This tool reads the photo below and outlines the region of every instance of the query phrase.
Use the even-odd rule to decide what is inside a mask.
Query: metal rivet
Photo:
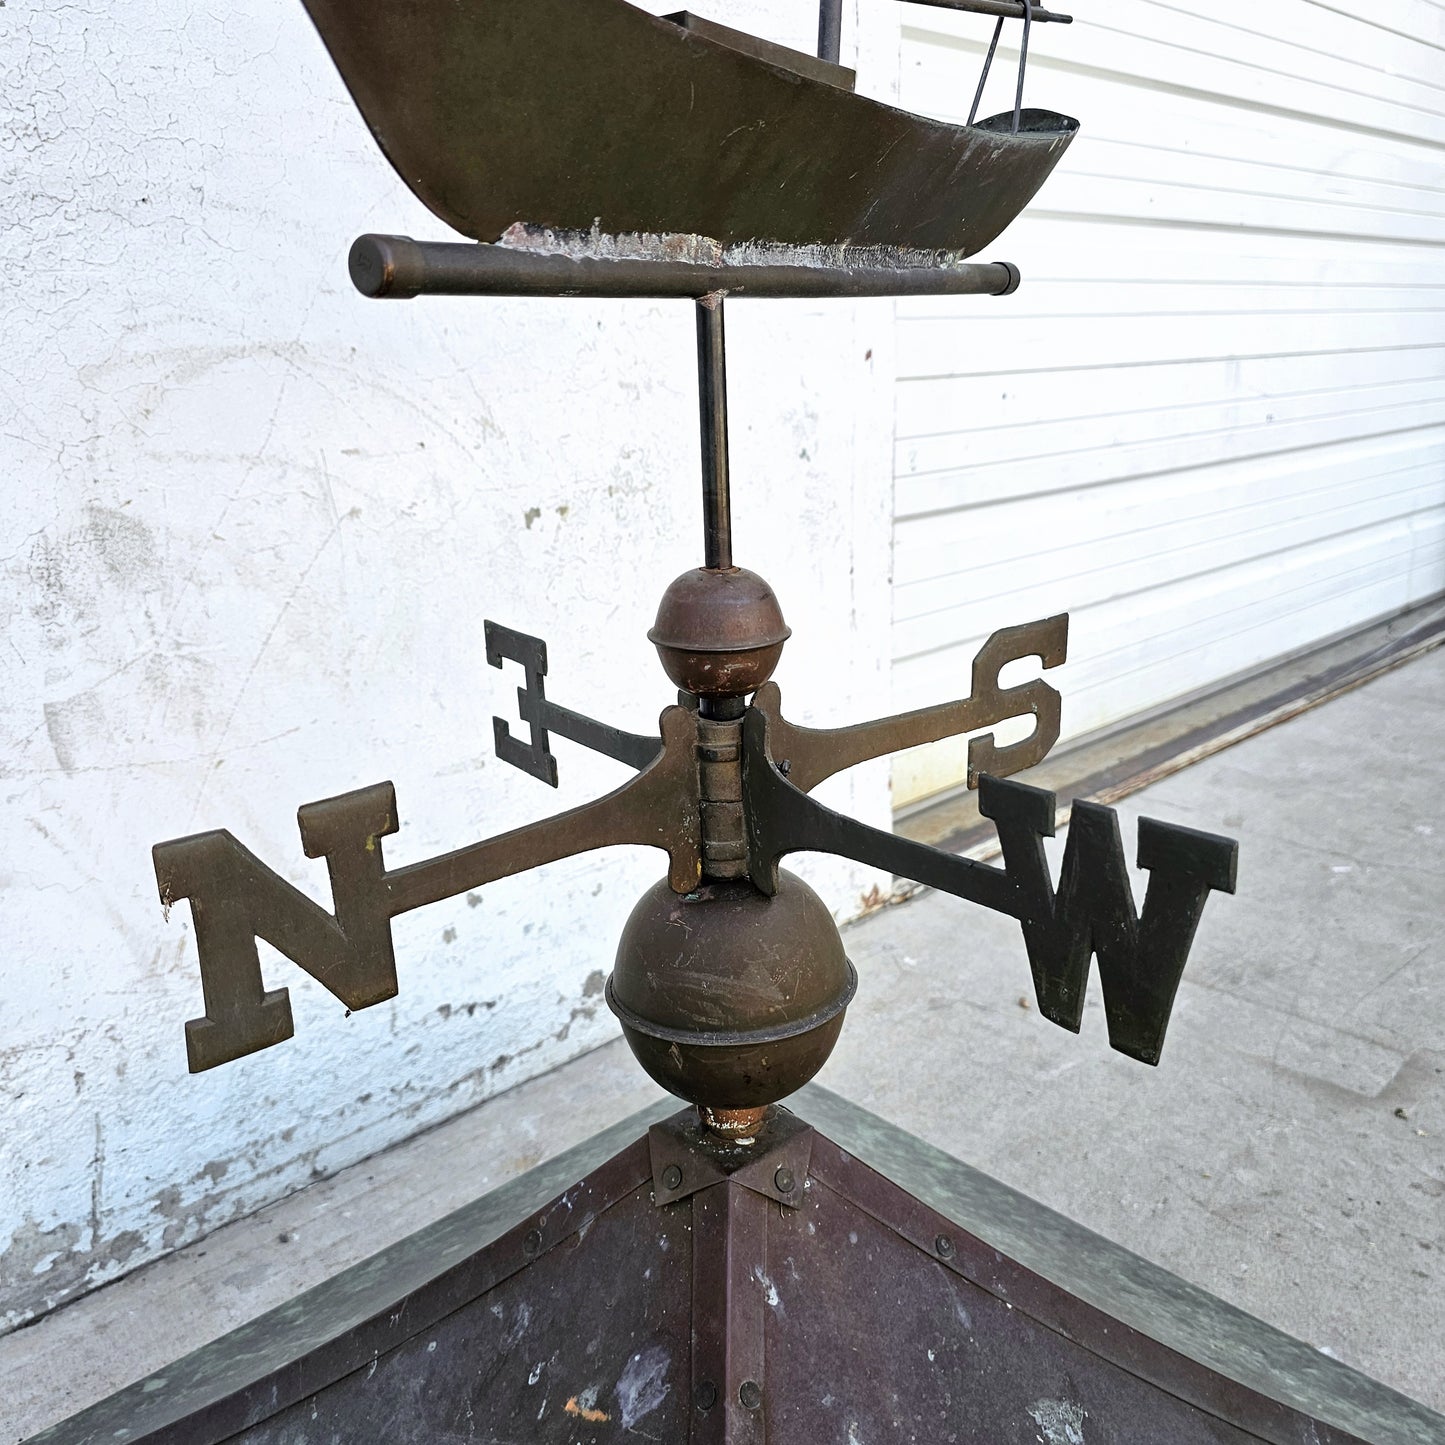
[[[780,1193],[791,1193],[795,1187],[795,1178],[791,1170],[786,1167],[780,1167],[776,1172],[774,1180],[775,1185]]]
[[[718,1391],[716,1385],[708,1380],[699,1384],[695,1392],[695,1404],[697,1409],[705,1413],[713,1409],[718,1399]]]
[[[742,1383],[739,1389],[739,1400],[743,1407],[750,1410],[757,1409],[761,1403],[762,1393],[760,1386],[754,1381],[748,1380]]]
[[[948,1259],[954,1255],[955,1245],[949,1236],[940,1234],[935,1241],[935,1248],[937,1253],[941,1258]]]
[[[525,1236],[523,1244],[525,1253],[531,1256],[537,1255],[542,1250],[543,1238],[541,1230],[533,1229]]]
[[[683,1182],[683,1173],[680,1167],[674,1164],[666,1167],[662,1174],[661,1181],[664,1189],[669,1192],[677,1190]]]

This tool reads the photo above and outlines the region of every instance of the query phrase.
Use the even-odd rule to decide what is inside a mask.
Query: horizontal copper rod
[[[450,295],[698,298],[723,292],[741,298],[842,298],[917,295],[1008,295],[1018,288],[1021,273],[1012,264],[964,262],[901,268],[879,263],[844,266],[780,263],[708,265],[674,260],[582,258],[487,244],[415,241],[407,237],[367,234],[354,241],[348,262],[355,287],[367,297],[410,298],[421,295]]]
[[[1022,20],[1025,16],[1025,10],[1021,0],[906,0],[906,2],[996,17]],[[1035,7],[1031,18],[1037,22],[1073,23],[1073,16],[1054,13],[1040,7]]]

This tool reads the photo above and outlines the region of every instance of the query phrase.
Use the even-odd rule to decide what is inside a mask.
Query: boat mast
[[[841,42],[842,0],[820,0],[819,15],[818,50],[819,58],[835,64],[839,63]]]

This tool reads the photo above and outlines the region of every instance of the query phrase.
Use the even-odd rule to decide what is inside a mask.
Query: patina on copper
[[[788,1445],[855,1441],[939,1445],[1037,1445],[1041,1439],[1124,1445],[1419,1445],[1445,1439],[1444,1419],[814,1086],[803,1097],[807,1121],[778,1110],[746,1147],[701,1127],[692,1111],[638,1115],[116,1395],[39,1437],[32,1445],[298,1445],[428,1445],[459,1440],[537,1445]]]
[[[707,883],[681,897],[660,882],[640,899],[624,928],[606,994],[635,1056],[654,1081],[679,1097],[715,1110],[751,1110],[787,1098],[816,1074],[832,1051],[858,983],[829,910],[815,892],[798,877],[782,871],[777,892],[768,898],[747,880]]]
[[[654,625],[648,634],[670,679],[681,689],[706,699],[742,697],[757,691],[772,676],[790,633],[774,591],[759,575],[746,569],[733,567],[722,569],[699,568],[681,575],[665,590]]]
[[[722,244],[879,245],[970,255],[992,242],[1028,204],[1069,147],[1078,122],[1048,110],[1026,110],[1016,128],[1013,111],[966,126],[920,117],[788,67],[779,47],[766,59],[618,0],[367,0],[305,0],[307,9],[380,147],[418,198],[451,227],[476,240],[495,242],[517,223],[575,230],[701,236]]]

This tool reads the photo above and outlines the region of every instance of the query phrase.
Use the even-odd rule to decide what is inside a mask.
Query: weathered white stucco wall
[[[186,1074],[182,1021],[202,1011],[187,906],[161,917],[148,852],[154,841],[224,825],[311,895],[327,902],[324,868],[302,857],[296,805],[391,777],[403,823],[387,854],[400,864],[527,822],[616,785],[622,770],[559,741],[560,796],[492,759],[490,715],[511,712],[518,676],[485,667],[484,615],[548,639],[551,695],[642,730],[670,698],[644,635],[664,583],[699,559],[692,313],[687,303],[365,302],[349,288],[343,260],[353,235],[371,228],[445,237],[380,158],[296,0],[9,3],[0,12],[0,555],[4,568],[0,743],[0,1326],[16,1322],[586,1049],[613,1032],[599,988],[629,902],[659,874],[660,854],[592,855],[397,920],[401,999],[355,1015],[263,946],[268,983],[291,988],[298,1035],[289,1044],[193,1079]],[[796,631],[778,678],[800,718],[836,722],[882,711],[888,692],[891,307],[735,304],[730,310],[738,560],[770,576]],[[803,46],[812,43],[815,6],[738,1],[710,12]],[[833,799],[874,822],[887,816],[887,771],[874,767],[835,788]],[[896,21],[874,6],[864,82],[887,87],[896,73]],[[840,914],[854,911],[873,879],[844,864],[812,869]]]

